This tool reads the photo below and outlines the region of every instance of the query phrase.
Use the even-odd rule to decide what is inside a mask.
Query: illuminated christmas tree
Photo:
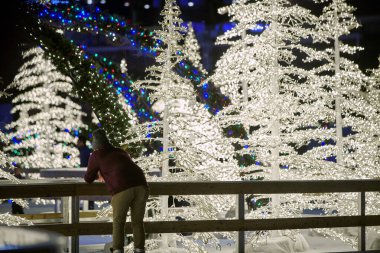
[[[247,1],[238,1],[220,11],[229,13],[236,26],[217,39],[217,43],[232,45],[218,62],[213,80],[222,87],[222,91],[231,95],[233,105],[221,112],[218,116],[224,126],[240,124],[251,130],[247,140],[235,140],[248,147],[242,151],[254,153],[261,163],[257,169],[257,174],[265,178],[286,180],[325,179],[371,178],[378,177],[378,173],[375,169],[379,159],[376,136],[377,131],[374,110],[370,104],[364,101],[365,96],[361,90],[368,85],[369,80],[359,69],[357,65],[340,54],[355,53],[356,48],[343,45],[339,40],[340,36],[349,32],[356,24],[351,13],[352,9],[342,1],[333,1],[324,11],[319,20],[307,11],[284,0],[275,2],[262,0],[251,4]],[[301,215],[304,209],[323,208],[327,214],[337,209],[340,215],[357,214],[356,195],[328,194],[321,196],[284,195],[280,200],[272,198],[272,204],[252,213],[253,218],[259,216],[265,208],[270,209],[271,205],[275,207],[272,216],[288,216]],[[317,50],[301,43],[301,39],[311,36],[320,49],[322,42],[326,50]],[[343,238],[353,244],[356,242],[333,230],[329,230],[328,235]],[[266,30],[260,35],[254,35],[258,23]],[[297,64],[295,60],[302,60],[302,64]],[[287,205],[296,202],[297,206]],[[379,201],[374,201],[376,207]],[[343,130],[348,132],[343,135]]]
[[[333,127],[335,131],[332,145],[325,145],[323,149],[330,149],[329,152],[336,157],[336,161],[338,165],[354,169],[356,173],[347,174],[347,178],[372,178],[378,175],[375,168],[374,159],[377,154],[370,151],[374,149],[368,147],[361,149],[361,144],[373,142],[373,138],[368,138],[376,134],[373,118],[376,113],[371,105],[365,101],[366,96],[366,91],[371,85],[369,77],[364,75],[357,64],[350,60],[348,56],[356,53],[360,48],[355,46],[351,46],[342,42],[342,36],[348,35],[351,30],[359,26],[353,14],[354,8],[346,4],[344,0],[332,0],[327,2],[330,4],[324,8],[314,36],[314,41],[324,46],[324,50],[318,50],[314,56],[310,50],[310,55],[305,61],[315,61],[320,63],[318,67],[313,70],[321,79],[320,89],[325,89],[327,94],[324,99],[327,105],[324,108],[326,114],[333,115],[335,123]],[[342,133],[346,130],[347,133]]]
[[[310,24],[317,22],[317,17],[313,16],[308,10],[284,0],[276,1],[263,0],[254,2],[243,0],[236,1],[231,5],[220,9],[221,14],[227,13],[230,17],[235,26],[224,34],[217,38],[217,44],[224,44],[230,46],[225,53],[217,63],[215,73],[211,78],[221,89],[224,94],[229,94],[232,104],[217,115],[223,128],[241,124],[247,130],[247,137],[230,139],[245,148],[239,150],[239,154],[254,155],[257,163],[242,170],[252,179],[277,180],[312,178],[313,172],[311,168],[320,168],[320,162],[316,160],[311,160],[301,152],[302,148],[315,141],[330,139],[333,131],[326,129],[320,129],[320,120],[326,118],[315,94],[317,88],[311,84],[317,79],[312,71],[302,67],[296,63],[304,53],[310,50],[300,42],[304,38],[308,38],[313,32],[310,28]],[[255,199],[271,199],[268,205],[263,205],[251,212],[250,216],[255,218],[270,217],[289,217],[300,216],[305,208],[313,208],[320,205],[319,197],[311,197],[288,194],[283,196],[254,196]],[[250,239],[254,246],[265,244],[265,236]],[[280,232],[295,238],[300,238],[295,231],[284,231]]]
[[[200,47],[194,31],[193,26],[191,22],[189,22],[188,25],[187,33],[185,37],[184,48],[184,55],[192,62],[193,66],[197,68],[199,70],[203,72],[201,73],[207,74],[207,73],[206,69],[205,71],[201,62],[202,58],[200,54]]]
[[[313,38],[319,50],[310,50],[305,62],[311,62],[318,66],[313,69],[317,77],[314,83],[322,93],[320,100],[324,100],[323,112],[328,116],[324,122],[328,124],[328,128],[334,131],[333,136],[306,152],[309,157],[319,160],[329,160],[323,167],[331,169],[322,171],[317,168],[311,173],[318,174],[320,179],[369,179],[378,178],[380,174],[378,167],[380,163],[379,150],[378,130],[379,116],[375,104],[367,97],[373,97],[371,90],[373,86],[372,80],[362,72],[357,64],[350,59],[350,55],[354,55],[361,48],[343,43],[342,39],[354,29],[359,26],[353,14],[354,8],[348,5],[345,0],[331,0],[329,1],[321,1],[325,6],[317,24]],[[329,213],[333,210],[337,211],[339,215],[352,215],[358,213],[357,194],[334,194],[331,198]],[[331,229],[319,229],[320,232],[328,236],[336,237],[353,245],[357,246],[357,239],[342,231]],[[368,197],[368,210],[375,211],[379,208],[378,194],[370,193]]]
[[[49,60],[44,59],[43,52],[40,48],[34,48],[24,53],[25,64],[23,64],[10,87],[15,88],[20,92],[12,101],[14,106],[11,112],[16,115],[17,119],[6,127],[13,131],[9,136],[13,143],[7,147],[8,151],[12,152],[12,160],[26,168],[53,168],[74,167],[79,164],[79,152],[75,145],[76,139],[72,133],[82,127],[84,127],[81,118],[83,114],[80,106],[72,101],[70,97],[72,95],[72,86],[69,78],[59,73]]]
[[[304,127],[316,124],[317,120],[308,121],[306,117],[312,115],[318,110],[304,101],[305,95],[311,93],[305,82],[311,80],[312,73],[297,66],[294,62],[297,58],[293,50],[306,50],[299,40],[309,36],[312,30],[304,28],[304,25],[317,19],[307,10],[286,1],[268,1],[264,0],[255,2],[245,1],[236,1],[231,5],[221,9],[219,13],[228,13],[236,24],[234,28],[217,38],[217,43],[230,45],[230,47],[217,63],[215,73],[211,78],[222,90],[226,94],[230,94],[231,100],[233,104],[218,115],[223,126],[242,124],[249,132],[247,140],[241,139],[236,140],[246,147],[245,152],[252,152],[262,164],[257,169],[261,168],[263,177],[268,178],[269,173],[272,179],[279,179],[280,167],[292,166],[303,167],[303,161],[298,156],[295,150],[313,137],[310,131],[305,131]],[[259,35],[254,31],[260,21],[266,29]]]
[[[186,28],[180,25],[184,22],[179,18],[180,11],[174,0],[167,0],[163,12],[162,10],[163,21],[161,22],[162,30],[156,31],[156,38],[165,44],[156,60],[156,64],[147,69],[148,74],[146,79],[134,83],[136,89],[148,91],[155,110],[161,112],[162,121],[154,123],[154,128],[162,130],[162,135],[155,139],[162,141],[162,153],[148,157],[152,162],[141,161],[139,166],[151,168],[156,166],[161,169],[162,175],[158,180],[173,181],[210,181],[239,180],[237,164],[233,159],[233,147],[229,143],[225,144],[222,132],[212,115],[200,104],[196,100],[196,94],[190,81],[180,76],[173,70],[174,65],[184,59],[183,48],[180,43],[184,39],[182,34],[186,32]],[[234,202],[233,198],[229,196],[172,196],[178,199],[186,200],[190,205],[181,216],[185,219],[215,219],[220,213],[224,213],[230,209]],[[203,252],[202,247],[193,241],[178,235],[173,235],[173,239],[181,241],[190,252]],[[175,219],[176,215],[167,211],[167,199],[161,199],[161,206],[158,218]],[[210,243],[218,243],[217,237],[210,233],[195,233],[194,237]],[[171,245],[163,235],[162,250]]]

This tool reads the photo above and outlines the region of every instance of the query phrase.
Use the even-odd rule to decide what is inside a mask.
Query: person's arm
[[[97,153],[95,152],[93,152],[90,157],[89,160],[87,169],[84,179],[87,183],[91,183],[95,181],[98,177],[98,173],[100,170],[100,168],[97,161]]]
[[[98,181],[101,182],[105,182],[105,181],[100,171],[98,173]]]

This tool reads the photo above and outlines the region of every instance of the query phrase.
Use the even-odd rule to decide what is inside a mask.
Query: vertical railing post
[[[63,210],[62,209],[63,216],[63,222],[67,224],[72,224],[74,225],[79,223],[79,197],[77,196],[71,196],[69,197],[64,197],[62,198],[63,206],[62,204]],[[74,234],[68,238],[67,246],[68,248],[67,252],[74,253],[79,253],[79,236]],[[72,230],[75,231],[75,229]]]
[[[359,239],[358,246],[358,251],[363,251],[363,253],[366,249],[366,227],[363,223],[360,228],[359,226],[359,232],[358,241]],[[364,219],[366,215],[365,212],[365,192],[359,192],[358,197],[359,214],[361,217],[361,221],[364,222]]]
[[[83,200],[82,204],[83,202],[83,211],[88,211],[89,209],[89,200],[87,199],[85,200]]]
[[[54,198],[55,203],[54,206],[54,212],[57,213],[61,212],[62,210],[62,199],[60,198]]]
[[[243,221],[245,218],[245,203],[244,194],[238,194],[237,199],[238,197],[238,203],[237,207],[238,211],[238,219],[239,221]],[[238,253],[244,253],[245,251],[245,231],[238,231]]]
[[[79,202],[79,196],[71,196],[71,222],[69,223],[74,224],[79,224],[79,209],[80,211]],[[73,235],[71,238],[71,245],[72,253],[79,253],[79,235]]]
[[[58,207],[62,214],[63,218],[63,223],[66,224],[70,223],[70,214],[71,210],[70,208],[69,197],[62,197],[61,199],[57,199],[57,203],[59,200],[61,204]],[[71,252],[71,247],[69,243],[69,237],[66,237],[66,246],[64,251],[68,253]]]

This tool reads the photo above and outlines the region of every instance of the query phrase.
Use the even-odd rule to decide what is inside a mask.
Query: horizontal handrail
[[[238,252],[244,252],[244,235],[242,231],[280,230],[289,229],[348,227],[360,227],[359,248],[365,251],[365,226],[380,226],[380,215],[365,215],[365,192],[380,192],[380,180],[319,180],[297,181],[248,181],[194,182],[149,182],[151,195],[209,195],[230,194],[239,195],[239,216],[237,220],[200,220],[178,221],[144,221],[147,233],[168,233],[201,232],[239,231]],[[71,201],[71,217],[68,224],[39,224],[35,226],[60,233],[72,237],[72,252],[79,252],[79,235],[112,234],[112,222],[79,222],[79,202],[80,196],[94,196],[109,195],[104,183],[87,184],[81,179],[45,179],[43,180],[22,180],[22,184],[16,184],[6,181],[0,182],[0,198],[31,198],[35,197],[56,198],[64,197],[67,206],[67,200]],[[316,194],[334,192],[359,192],[359,203],[360,211],[358,216],[309,217],[264,219],[244,219],[244,194],[275,194],[298,193]],[[126,224],[126,232],[131,233],[130,224]],[[62,218],[67,221],[66,217]]]
[[[265,219],[230,220],[200,220],[178,221],[150,221],[144,222],[145,229],[147,233],[172,233],[195,232],[211,232],[234,231],[255,231],[276,230],[295,229],[318,228],[348,227],[363,226],[376,226],[380,225],[380,215],[369,215],[364,217],[356,216],[317,217],[287,218]],[[60,233],[67,236],[90,235],[101,235],[112,234],[112,222],[82,222],[75,224],[51,224],[35,225],[37,227]],[[131,234],[131,223],[128,221],[125,227],[125,232]]]
[[[151,195],[207,195],[230,194],[246,194],[250,193],[261,194],[309,193],[353,192],[363,192],[380,191],[380,180],[309,180],[307,181],[236,181],[206,182],[149,182]],[[96,182],[92,184],[88,184],[80,180],[62,180],[58,179],[54,180],[51,179],[47,180],[23,180],[21,184],[17,184],[0,181],[0,198],[21,198],[44,197],[53,197],[93,195],[109,195],[106,189],[105,184]]]
[[[56,219],[63,219],[64,217],[63,213],[41,213],[37,214],[18,214],[14,215],[16,216],[30,220],[37,220]],[[93,218],[97,217],[97,211],[93,210],[95,211],[80,211],[79,213],[79,217],[82,218]]]

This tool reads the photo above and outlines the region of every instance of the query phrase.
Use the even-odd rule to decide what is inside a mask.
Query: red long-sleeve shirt
[[[136,186],[143,185],[147,185],[146,179],[144,174],[141,168],[136,165],[131,159],[128,154],[128,153],[121,149],[112,147],[101,149],[94,151],[91,155],[89,159],[87,170],[84,178],[87,183],[91,183],[98,178],[98,174],[99,170],[104,180],[107,188],[109,192],[113,195],[126,189]]]

